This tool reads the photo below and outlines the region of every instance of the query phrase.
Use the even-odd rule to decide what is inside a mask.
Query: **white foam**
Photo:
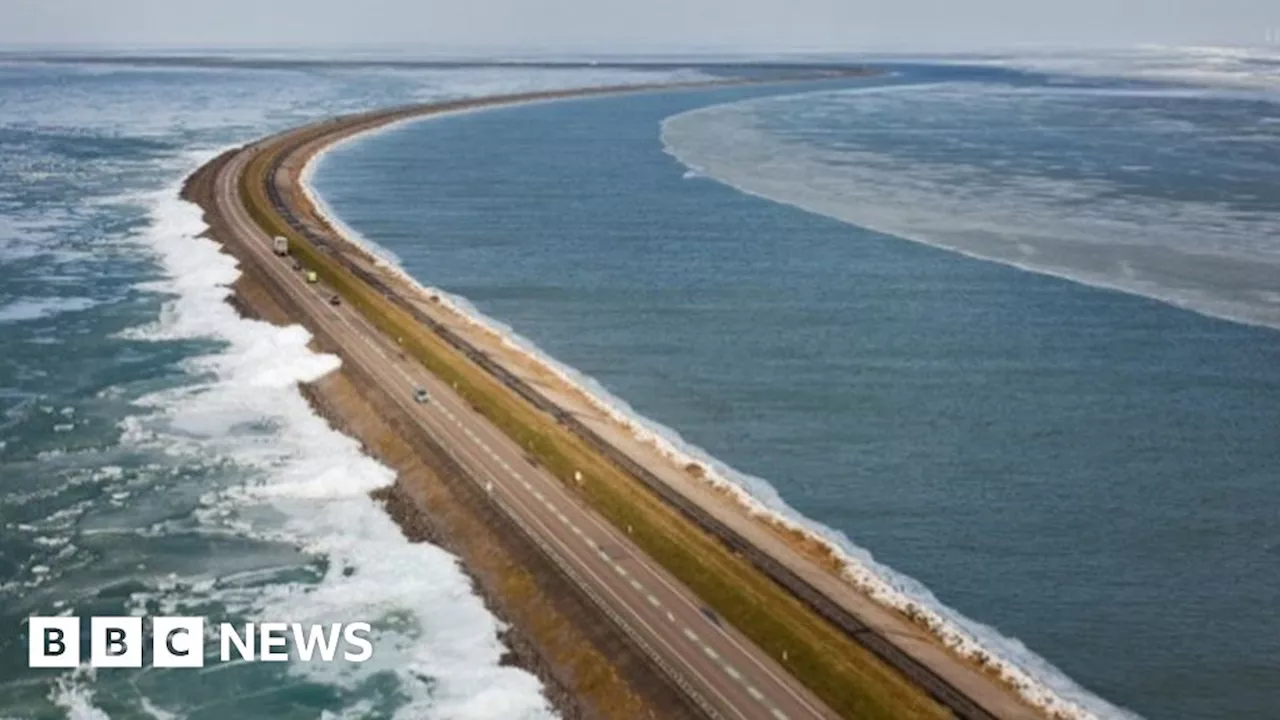
[[[384,267],[427,295],[439,296],[441,303],[460,316],[500,338],[504,344],[545,368],[565,383],[581,392],[594,406],[680,468],[694,462],[706,468],[705,481],[728,492],[752,514],[821,540],[844,564],[844,574],[850,582],[881,604],[906,612],[926,624],[941,641],[961,655],[985,662],[1030,702],[1059,716],[1081,720],[1099,718],[1131,719],[1137,717],[1088,692],[1014,638],[1006,638],[993,629],[964,616],[939,601],[924,585],[875,561],[869,551],[854,544],[845,534],[802,515],[788,505],[768,481],[736,470],[683,439],[677,431],[641,415],[591,377],[556,360],[505,324],[482,313],[464,298],[424,284],[411,276],[383,248],[347,226],[310,185],[323,153],[311,159],[302,174],[304,192],[325,219],[354,244],[382,261]],[[343,145],[369,137],[368,133],[344,138]],[[702,166],[691,162],[686,165],[700,176],[706,172]]]
[[[0,324],[48,318],[65,313],[75,312],[89,308],[96,304],[92,299],[81,297],[57,297],[55,298],[21,298],[0,306]]]
[[[1049,51],[1034,53],[1013,53],[992,58],[959,58],[959,63],[995,65],[1064,76],[1117,77],[1203,86],[1272,92],[1280,89],[1280,52],[1274,47],[1186,47],[1149,45],[1129,49],[1091,52],[1069,51]]]
[[[144,697],[139,698],[141,711],[155,720],[181,720],[181,716],[175,713],[166,711],[158,707],[148,698]]]
[[[49,698],[54,705],[66,711],[68,720],[110,720],[110,716],[93,704],[94,693],[91,686],[95,676],[94,671],[86,665],[82,665],[67,676],[58,679]]]
[[[301,397],[296,384],[316,380],[339,366],[339,359],[308,350],[309,335],[301,326],[280,327],[239,317],[225,301],[238,274],[235,261],[211,241],[195,237],[205,229],[198,207],[176,199],[176,188],[139,199],[149,206],[153,221],[144,238],[165,271],[166,279],[148,287],[170,295],[157,322],[131,333],[138,340],[208,339],[223,345],[217,351],[186,361],[196,383],[150,395],[138,401],[155,412],[130,419],[122,442],[200,458],[217,458],[243,470],[246,483],[207,495],[200,521],[211,528],[295,546],[307,556],[327,558],[327,569],[318,583],[292,582],[216,589],[212,578],[184,586],[181,596],[160,594],[167,603],[191,602],[192,586],[247,618],[308,622],[374,621],[374,659],[359,666],[292,663],[287,670],[315,681],[353,688],[376,673],[395,674],[405,701],[396,711],[401,717],[494,719],[552,717],[536,677],[499,663],[504,650],[497,637],[501,627],[473,591],[455,558],[434,545],[409,542],[368,492],[393,483],[394,473],[362,453],[358,442],[330,428]]]

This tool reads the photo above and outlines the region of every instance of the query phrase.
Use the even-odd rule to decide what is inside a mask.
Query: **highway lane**
[[[396,345],[345,304],[335,307],[327,304],[327,295],[312,287],[282,259],[272,255],[269,237],[251,220],[240,199],[237,184],[252,151],[243,151],[230,160],[215,179],[218,207],[267,275],[305,310],[308,320],[338,342],[344,361],[355,364],[384,387],[407,414],[438,442],[517,524],[711,717],[748,719],[829,718],[836,716],[758,648],[706,611],[696,596],[635,547],[627,537],[570,494],[561,482],[528,460],[522,449],[476,412],[447,386],[415,362],[401,360]],[[428,388],[432,401],[419,405],[411,398],[416,387]]]

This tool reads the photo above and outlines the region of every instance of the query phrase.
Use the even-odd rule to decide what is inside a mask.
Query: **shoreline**
[[[409,275],[397,262],[382,255],[395,253],[364,237],[340,219],[310,182],[330,151],[404,125],[490,109],[481,107],[402,118],[365,131],[345,134],[305,156],[296,183],[316,214],[347,242],[369,256],[377,267],[393,274],[415,292],[456,317],[459,324],[467,326],[554,377],[566,386],[569,395],[577,396],[607,417],[616,428],[652,450],[673,469],[691,476],[774,534],[801,535],[800,543],[818,545],[806,549],[846,586],[925,631],[951,654],[999,680],[1025,702],[1052,717],[1087,719],[1098,716],[1062,694],[1061,690],[1039,680],[1033,672],[991,650],[966,624],[982,624],[957,614],[920,585],[929,598],[917,598],[895,581],[917,582],[869,558],[859,558],[826,533],[840,533],[808,519],[789,506],[772,485],[760,478],[783,508],[771,507],[769,498],[761,498],[732,477],[750,477],[684,440],[677,432],[641,415],[590,377],[555,359],[510,327],[476,309],[467,299],[421,282]],[[1054,669],[1064,681],[1075,682]],[[535,101],[552,102],[565,97]]]
[[[344,226],[305,183],[330,148],[408,122],[502,106],[615,93],[661,90],[670,91],[747,83],[751,80],[734,80],[631,86],[475,99],[367,113],[318,123],[299,130],[315,130],[327,124],[333,126],[286,153],[275,180],[293,190],[293,202],[309,207],[314,221],[358,252],[372,269],[391,276],[397,291],[440,318],[449,329],[460,334],[559,403],[586,403],[586,410],[604,414],[604,422],[592,428],[611,434],[617,452],[654,455],[667,476],[676,478],[677,491],[709,507],[713,513],[776,554],[807,562],[813,569],[840,585],[834,592],[859,608],[855,615],[868,622],[893,645],[919,663],[986,696],[983,705],[999,708],[999,717],[1039,717],[1042,712],[1058,717],[1091,717],[1087,712],[1045,687],[1032,687],[1005,672],[997,682],[990,652],[973,640],[968,658],[926,621],[908,599],[906,610],[896,607],[852,576],[851,566],[869,573],[865,566],[801,521],[783,515],[723,476],[733,470],[707,455],[688,454],[689,446],[610,403],[607,391],[592,389],[589,381],[484,316],[464,301],[423,286]],[[263,147],[291,132],[254,144]],[[787,78],[762,82],[794,82],[803,78]],[[619,431],[630,439],[616,437]],[[829,592],[831,583],[821,583]]]

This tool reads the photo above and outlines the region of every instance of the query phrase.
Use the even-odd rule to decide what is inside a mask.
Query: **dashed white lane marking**
[[[763,695],[752,685],[747,685],[746,690],[752,697],[758,701],[763,700]]]

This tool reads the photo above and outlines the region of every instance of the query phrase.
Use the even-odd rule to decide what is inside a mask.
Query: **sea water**
[[[198,209],[177,199],[182,178],[225,147],[331,114],[441,98],[691,76],[611,70],[463,69],[312,62],[121,60],[40,62],[9,55],[0,67],[0,625],[0,718],[244,718],[388,717],[510,720],[553,716],[536,677],[502,663],[501,625],[487,611],[453,556],[430,544],[411,544],[367,494],[395,477],[313,413],[296,387],[337,368],[338,358],[311,352],[305,330],[241,319],[225,300],[239,271],[213,242],[195,237],[205,229]],[[23,621],[29,615],[202,615],[211,621],[373,622],[375,656],[362,666],[217,664],[198,670],[29,670]]]
[[[1280,109],[1269,85],[1154,84],[1143,67],[1071,75],[992,67],[1041,64],[1004,59],[975,65],[886,64],[891,76],[830,86],[719,90],[573,101],[424,121],[346,146],[321,161],[313,183],[333,212],[415,277],[463,298],[689,446],[734,469],[729,476],[765,503],[824,534],[893,587],[919,600],[1087,715],[1189,718],[1267,717],[1280,707],[1279,626],[1280,491],[1280,351],[1279,276]],[[1183,79],[1196,79],[1194,54],[1182,58]]]

